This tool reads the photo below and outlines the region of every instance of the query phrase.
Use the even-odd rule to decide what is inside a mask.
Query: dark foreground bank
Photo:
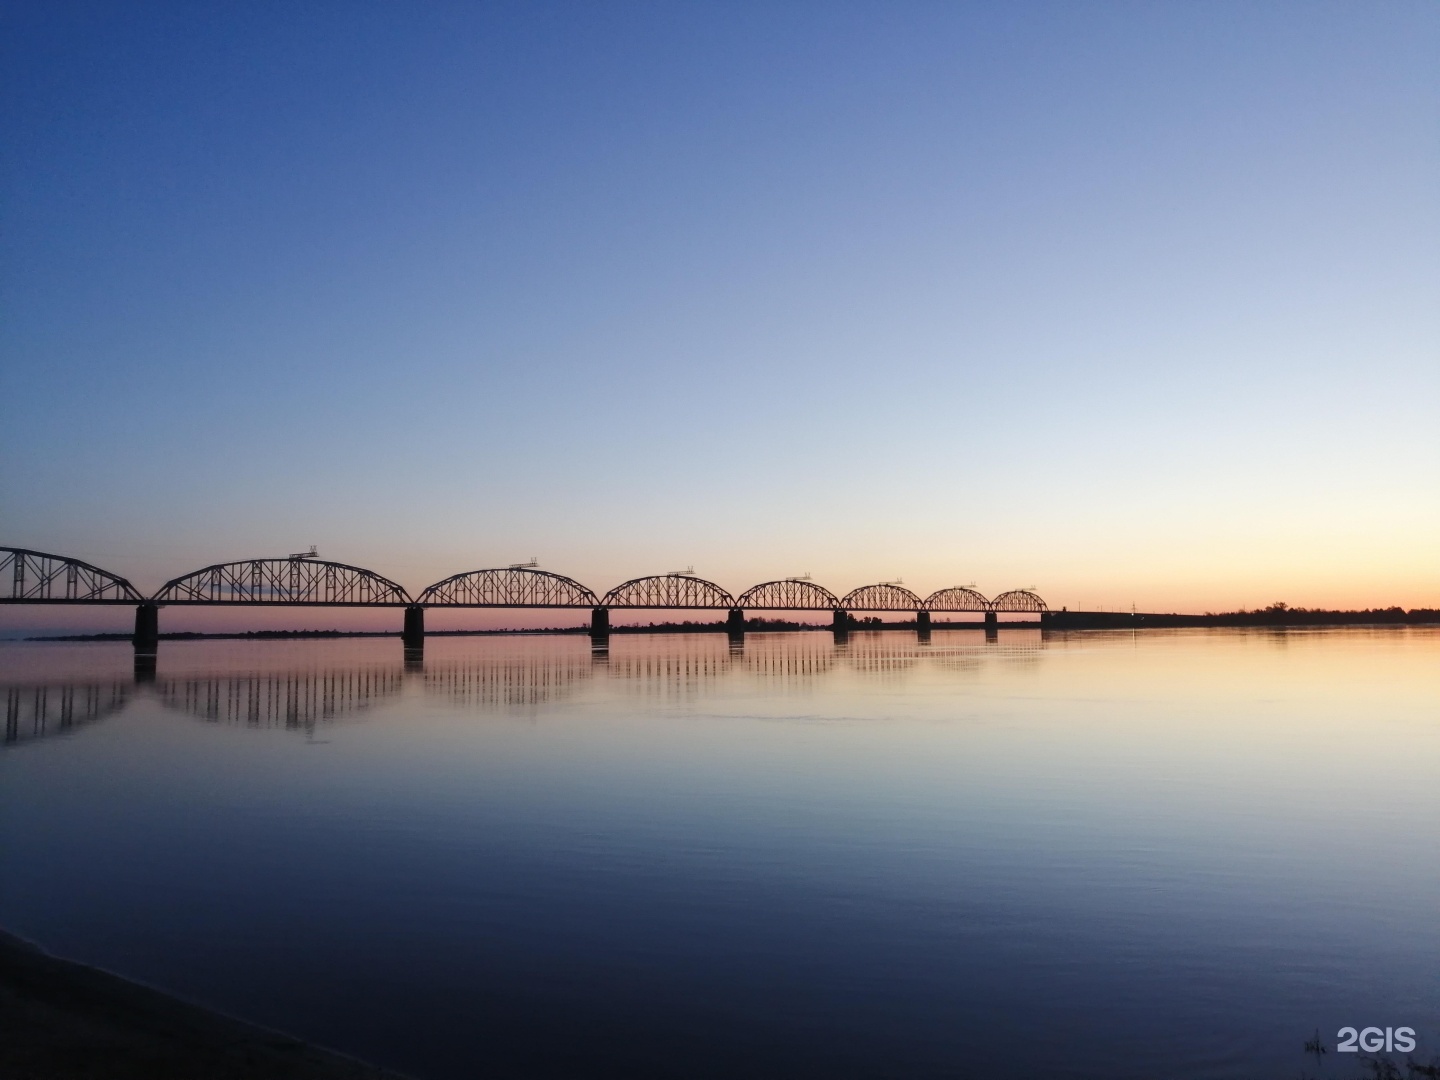
[[[397,1075],[200,1008],[93,968],[53,957],[25,942],[0,931],[0,1076],[7,1080],[335,1080],[401,1080]]]

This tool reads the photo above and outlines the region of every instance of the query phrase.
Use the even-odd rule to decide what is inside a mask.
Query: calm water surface
[[[1235,1077],[1355,1076],[1359,1064],[1333,1047],[1340,1026],[1414,1026],[1424,1061],[1440,1048],[1440,632],[1412,630],[1075,634],[937,632],[929,645],[905,634],[753,634],[736,650],[720,635],[616,637],[604,655],[579,636],[430,639],[423,666],[404,665],[398,641],[164,643],[154,683],[135,684],[128,645],[0,644],[7,727],[0,759],[0,924],[57,952],[417,1076]],[[1316,1028],[1332,1050],[1318,1062],[1300,1049]]]

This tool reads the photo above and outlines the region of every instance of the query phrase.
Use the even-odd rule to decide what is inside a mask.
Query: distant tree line
[[[1205,618],[1218,618],[1259,625],[1301,625],[1327,623],[1332,624],[1398,624],[1431,623],[1440,621],[1440,610],[1427,608],[1406,609],[1397,606],[1356,610],[1339,610],[1315,608],[1293,607],[1277,600],[1267,607],[1248,611],[1243,609],[1232,613],[1207,613]]]

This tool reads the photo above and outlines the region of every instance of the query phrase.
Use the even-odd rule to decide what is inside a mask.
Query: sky
[[[1434,3],[425,3],[85,4],[9,3],[0,35],[0,543],[77,556],[127,576],[145,591],[200,565],[304,550],[378,571],[415,591],[451,573],[530,559],[602,591],[627,578],[688,567],[734,591],[805,571],[836,592],[896,577],[919,593],[972,581],[985,594],[1032,585],[1055,607],[1198,611],[1263,606],[1440,606],[1440,12]],[[9,609],[3,626],[49,619],[37,609]]]

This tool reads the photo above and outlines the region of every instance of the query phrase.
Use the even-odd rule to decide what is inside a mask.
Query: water
[[[0,644],[9,723],[0,757],[0,925],[54,950],[263,1024],[426,1078],[505,1076],[1147,1077],[1356,1076],[1360,1062],[1334,1049],[1340,1026],[1414,1026],[1422,1062],[1440,1050],[1440,633],[1407,630],[1074,634],[937,632],[928,645],[907,634],[751,634],[739,652],[721,635],[617,636],[602,656],[582,637],[431,638],[422,669],[404,666],[398,641],[164,643],[154,684],[134,684],[128,646]],[[1307,1059],[1301,1045],[1318,1028],[1331,1053]]]

